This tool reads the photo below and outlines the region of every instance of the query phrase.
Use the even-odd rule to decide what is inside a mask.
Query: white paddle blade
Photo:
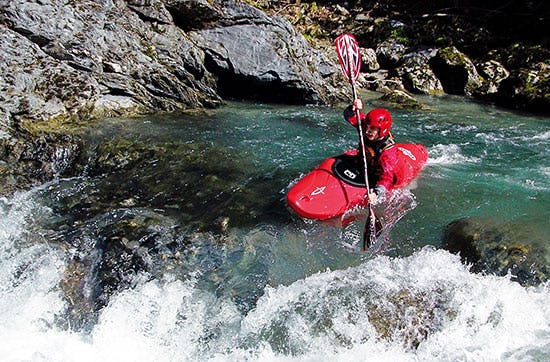
[[[361,67],[361,58],[360,49],[356,40],[352,34],[342,34],[335,41],[337,53],[342,71],[348,81],[353,84],[356,82],[359,76]]]

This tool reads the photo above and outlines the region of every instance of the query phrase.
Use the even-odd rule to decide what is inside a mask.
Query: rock
[[[61,176],[69,172],[79,157],[83,147],[77,137],[60,133],[46,133],[41,135],[27,136],[22,139],[16,139],[12,137],[0,137],[0,155],[3,159],[0,163],[0,189],[2,193],[10,193],[17,190],[26,188],[50,180],[55,177]]]
[[[477,68],[486,62],[498,62],[510,73],[519,74],[521,69],[533,70],[533,64],[542,63],[548,68],[549,50],[545,34],[548,27],[544,17],[540,16],[540,4],[514,1],[505,5],[495,3],[487,6],[483,10],[464,4],[434,12],[433,4],[425,3],[412,7],[406,2],[396,2],[384,5],[378,2],[357,6],[345,2],[348,12],[342,12],[331,2],[310,7],[308,2],[291,6],[283,2],[256,2],[255,3],[271,12],[284,15],[305,34],[304,27],[316,27],[323,30],[314,36],[314,43],[330,42],[344,31],[355,35],[361,46],[376,49],[379,64],[382,70],[391,74],[387,79],[395,80],[395,72],[404,54],[410,52],[419,47],[438,49],[455,48],[468,57]],[[493,92],[498,85],[485,75],[481,69],[477,69],[482,78],[477,80],[473,68],[464,61],[466,78],[471,77],[463,90],[461,85],[455,89],[452,83],[463,77],[458,69],[452,70],[456,74],[449,79],[439,79],[440,83],[445,82],[453,93],[491,102],[507,108],[523,109],[530,112],[548,114],[548,107],[544,95],[547,82],[536,82],[525,88],[519,85],[515,90],[504,88],[508,91],[517,92],[518,96],[512,97]],[[369,89],[383,88],[380,83],[369,85]],[[515,9],[520,6],[523,16],[518,18]],[[307,16],[296,20],[296,14],[307,12]],[[450,76],[446,70],[441,73],[445,76]],[[306,18],[309,25],[302,24]],[[396,83],[407,83],[404,79]],[[334,16],[326,16],[327,11]],[[530,93],[523,97],[522,92]]]
[[[141,19],[145,21],[156,22],[162,24],[172,24],[172,17],[170,13],[164,6],[162,1],[156,0],[126,0],[128,7],[133,10],[139,15]]]
[[[348,10],[344,7],[339,4],[336,4],[334,7],[336,13],[340,15],[347,16],[350,14]]]
[[[215,1],[211,2],[204,0],[193,0],[187,1],[183,0],[163,0],[166,7],[171,14],[177,26],[185,31],[198,30],[212,27],[214,23],[224,17],[223,10]]]
[[[529,68],[523,68],[518,71],[512,72],[509,77],[503,80],[499,85],[496,102],[497,104],[509,107],[510,104],[519,109],[530,109],[533,111],[549,114],[550,110],[550,67],[545,63],[538,63]]]
[[[370,48],[363,48],[362,50],[361,48],[362,67],[362,71],[373,72],[373,71],[377,71],[380,69],[380,65],[378,64],[377,57],[375,50]]]
[[[439,49],[435,57],[431,58],[430,63],[434,73],[441,82],[441,83],[446,94],[465,95],[471,96],[481,85],[482,80],[477,71],[472,61],[463,53],[453,46]]]
[[[28,41],[24,36],[4,27],[0,27],[0,64],[1,80],[4,85],[1,94],[3,100],[0,104],[0,112],[3,126],[11,127],[20,125],[28,120],[45,121],[52,119],[70,119],[73,112],[84,111],[91,100],[99,94],[99,85],[89,74],[76,70],[67,64],[49,56],[37,45]]]
[[[310,49],[304,37],[297,33],[288,21],[279,17],[270,17],[255,8],[232,2],[223,2],[223,11],[225,16],[216,26],[190,33],[193,40],[202,47],[206,55],[205,63],[208,70],[217,76],[220,93],[226,97],[232,97],[273,101],[282,100],[288,103],[325,103],[329,101],[330,95],[328,88],[323,89],[324,79],[337,72],[337,67],[322,56],[320,52]]]
[[[171,219],[152,211],[138,210],[113,209],[92,220],[88,220],[77,228],[66,231],[62,238],[73,255],[66,268],[64,277],[60,284],[68,305],[68,322],[72,328],[80,330],[93,327],[99,311],[109,302],[111,296],[118,291],[132,287],[140,280],[156,277],[176,268],[182,269],[182,257],[190,241],[181,232],[178,225]]]
[[[396,67],[400,62],[404,54],[406,49],[405,45],[399,43],[392,39],[390,39],[383,42],[376,47],[376,52],[378,61],[381,67],[387,69],[392,69]]]
[[[442,247],[450,252],[459,254],[464,262],[472,265],[472,271],[477,272],[489,273],[504,276],[509,274],[522,285],[537,285],[548,280],[550,273],[545,258],[547,252],[544,245],[537,242],[525,243],[518,232],[520,228],[516,225],[512,225],[509,229],[491,220],[465,218],[456,220],[447,225],[444,231]]]
[[[100,117],[102,112],[110,113],[167,111],[217,105],[221,103],[218,90],[226,96],[239,98],[241,89],[276,87],[278,92],[256,92],[255,95],[277,101],[303,103],[329,101],[330,95],[324,80],[336,72],[336,66],[311,49],[303,37],[283,18],[271,17],[251,6],[235,2],[179,1],[173,0],[129,1],[109,0],[99,8],[92,0],[76,4],[53,0],[42,3],[30,3],[20,0],[13,1],[0,9],[0,21],[7,26],[2,28],[2,69],[6,75],[15,67],[25,69],[26,79],[11,79],[11,85],[21,91],[4,95],[11,107],[2,109],[5,119],[16,117],[32,120],[48,119],[61,113],[72,118],[86,119],[90,115]],[[40,92],[57,92],[60,87],[67,89],[65,97],[52,97]],[[121,96],[133,98],[132,102],[113,102],[113,97]],[[52,82],[54,74],[63,74],[63,84],[57,84]],[[48,101],[50,114],[37,115]],[[25,108],[20,110],[21,99],[27,99]],[[108,106],[116,107],[123,104],[121,109],[107,110]],[[213,74],[206,69],[205,64],[218,73]],[[241,83],[237,88],[233,83],[236,79]],[[99,108],[94,111],[93,104],[98,104]],[[43,81],[43,86],[32,86]],[[192,42],[186,32],[192,33]],[[140,106],[128,107],[129,103]]]
[[[371,17],[367,14],[360,13],[355,16],[354,20],[358,22],[366,22],[371,20]]]
[[[68,2],[59,0],[33,2],[16,0],[4,3],[0,8],[0,129],[5,135],[4,145],[24,143],[36,136],[35,129],[72,134],[71,125],[99,118],[219,106],[223,98],[243,98],[286,103],[327,103],[336,98],[331,84],[338,67],[317,51],[312,50],[305,39],[284,19],[270,16],[249,5],[232,1],[128,0],[105,0],[99,7],[95,1]],[[26,167],[15,167],[18,171],[0,173],[0,184],[18,184],[17,177],[27,179],[22,185],[45,179],[53,173],[46,169],[59,170],[57,165],[46,166],[44,162],[55,155],[35,154],[38,159],[28,160]],[[4,162],[12,167],[18,158],[12,147],[4,147]],[[67,146],[64,139],[60,144],[40,148],[41,152],[51,152]],[[31,171],[33,163],[39,166],[32,176],[21,174],[24,169]],[[46,122],[42,127],[31,124]],[[56,136],[45,138],[53,142]]]
[[[509,77],[510,73],[506,70],[502,64],[495,60],[490,60],[480,64],[476,67],[478,70],[480,75],[483,77],[482,86],[478,89],[476,91],[479,95],[484,96],[493,94],[497,93],[501,82],[505,79]]]
[[[443,86],[429,64],[437,52],[437,49],[429,48],[408,52],[402,57],[400,65],[396,70],[403,82],[404,88],[413,93],[422,94],[439,95],[444,93]]]
[[[404,90],[404,87],[402,83],[400,78],[394,77],[390,77],[389,71],[383,69],[379,70],[380,71],[365,74],[364,77],[365,79],[363,83],[370,90],[384,94],[392,91],[397,89]]]
[[[385,93],[381,98],[383,100],[394,104],[402,108],[411,109],[424,109],[427,107],[421,103],[415,98],[411,95],[404,91],[400,90],[393,90]]]

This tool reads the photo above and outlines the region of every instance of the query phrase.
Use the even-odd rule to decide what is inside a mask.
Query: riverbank
[[[60,176],[75,176],[83,169],[81,140],[73,135],[80,126],[107,117],[184,111],[217,107],[227,99],[234,99],[287,104],[332,104],[349,100],[348,88],[341,76],[332,41],[343,32],[354,33],[363,48],[363,73],[359,83],[362,89],[376,91],[396,107],[423,108],[415,94],[460,95],[472,101],[484,101],[519,110],[547,113],[549,98],[548,48],[544,37],[521,38],[526,32],[504,33],[505,25],[491,17],[485,22],[479,21],[485,9],[468,18],[461,12],[474,9],[457,7],[443,13],[434,5],[415,2],[415,6],[365,2],[351,3],[345,7],[336,2],[275,2],[249,1],[253,6],[240,2],[207,2],[200,0],[185,2],[108,0],[100,7],[93,1],[81,2],[77,5],[56,0],[34,3],[21,0],[0,7],[0,68],[1,72],[0,105],[0,194],[6,194]],[[534,28],[548,20],[532,15]],[[522,18],[519,25],[527,23],[531,18]]]
[[[496,105],[505,108],[550,116],[550,45],[545,34],[550,24],[550,5],[542,1],[526,3],[521,1],[493,2],[472,5],[468,2],[454,1],[402,1],[396,2],[360,1],[345,3],[334,1],[260,1],[250,0],[249,2],[272,14],[284,16],[308,39],[313,46],[324,50],[328,57],[334,58],[333,42],[336,37],[345,32],[353,33],[362,48],[364,77],[361,83],[364,88],[388,95],[395,91],[409,93],[391,98],[408,106],[418,106],[411,99],[416,94],[442,95],[447,94],[464,96],[468,99]]]

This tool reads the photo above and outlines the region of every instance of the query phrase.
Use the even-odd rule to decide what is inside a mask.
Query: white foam
[[[438,144],[429,148],[428,153],[429,154],[428,165],[450,165],[454,164],[475,163],[479,162],[479,158],[473,157],[469,157],[465,156],[461,153],[461,149],[459,145],[453,144],[444,145],[442,144]]]
[[[28,217],[40,208],[24,196],[19,204],[3,201],[0,221],[4,227],[0,240],[3,250],[0,266],[0,355],[7,361],[177,361],[194,360],[217,361],[344,361],[352,360],[399,361],[441,360],[445,361],[514,360],[519,356],[528,361],[533,356],[549,354],[550,318],[550,295],[548,287],[524,288],[504,277],[484,276],[470,273],[457,256],[427,247],[406,258],[377,257],[352,268],[318,273],[285,286],[266,287],[255,308],[243,316],[227,294],[220,296],[200,288],[192,277],[185,281],[170,279],[169,275],[162,280],[143,280],[134,288],[119,292],[102,311],[91,333],[80,333],[56,326],[55,315],[63,312],[65,305],[59,286],[63,271],[63,254],[40,242],[20,247],[21,238],[25,238]]]
[[[44,346],[59,342],[55,337],[59,333],[55,327],[55,315],[63,310],[65,304],[60,295],[59,283],[63,266],[61,254],[47,244],[40,234],[35,232],[30,223],[39,219],[39,214],[49,211],[35,204],[32,199],[32,192],[26,193],[17,193],[13,198],[0,200],[0,338],[0,356],[6,360],[40,360],[44,356],[50,358],[55,349],[49,350]]]
[[[548,324],[550,314],[547,289],[525,289],[505,278],[481,276],[469,273],[456,257],[445,252],[426,249],[409,258],[391,260],[383,257],[353,269],[318,274],[289,286],[269,290],[259,303],[257,309],[244,319],[242,332],[260,335],[275,327],[288,329],[296,350],[302,349],[307,360],[358,360],[372,355],[374,360],[499,360],[503,356],[528,346],[540,346],[550,331]],[[382,311],[399,313],[387,315],[388,321],[399,317],[401,326],[390,332],[386,340],[382,339],[366,316],[370,312],[361,306],[374,305]],[[418,350],[403,348],[411,336],[420,340]],[[399,298],[410,299],[411,303],[404,302],[406,308],[400,308]],[[422,330],[434,329],[425,340]],[[423,314],[428,323],[422,328]]]
[[[543,132],[535,134],[536,135],[526,137],[524,140],[528,141],[537,140],[546,141],[550,140],[550,131],[545,131],[547,132]]]

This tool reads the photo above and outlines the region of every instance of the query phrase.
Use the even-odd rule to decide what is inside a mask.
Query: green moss
[[[242,0],[242,2],[255,7],[262,10],[268,10],[270,7],[270,1],[266,0]]]
[[[58,134],[67,135],[78,134],[88,127],[91,120],[85,116],[80,116],[80,114],[74,115],[63,114],[53,117],[46,121],[32,121],[28,120],[21,123],[20,128],[25,131],[30,135],[34,137],[38,137],[47,134]],[[81,110],[82,113],[87,114],[86,110]]]
[[[397,42],[405,45],[409,44],[409,39],[406,34],[405,28],[401,26],[399,27],[394,27],[390,32],[390,36],[391,38],[396,40]]]

